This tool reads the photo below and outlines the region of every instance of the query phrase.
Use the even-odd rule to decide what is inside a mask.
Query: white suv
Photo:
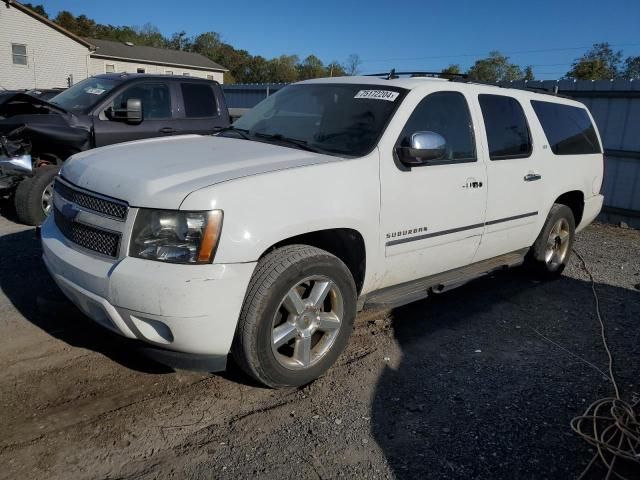
[[[58,286],[82,311],[100,324],[143,345],[152,356],[178,368],[221,370],[229,354],[256,380],[273,387],[307,384],[328,369],[346,347],[357,310],[367,304],[398,306],[452,288],[489,272],[527,262],[545,277],[559,276],[568,261],[575,233],[595,219],[602,207],[603,156],[600,139],[589,111],[578,102],[547,94],[434,78],[390,77],[347,77],[306,81],[282,88],[217,136],[184,136],[125,143],[77,154],[65,164],[55,184],[54,211],[42,227],[43,258]]]

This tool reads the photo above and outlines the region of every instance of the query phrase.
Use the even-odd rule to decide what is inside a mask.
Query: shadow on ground
[[[42,250],[33,228],[19,232],[0,236],[0,288],[4,294],[24,318],[53,336],[71,345],[99,352],[127,368],[148,373],[169,373],[173,370],[150,360],[131,348],[130,342],[95,324],[78,310],[59,290],[48,273],[41,258]]]
[[[511,478],[577,478],[593,454],[587,444],[570,430],[569,421],[596,399],[613,394],[611,384],[589,362],[606,372],[607,363],[594,310],[590,283],[566,277],[549,283],[533,282],[524,270],[515,270],[473,283],[460,289],[393,311],[393,325],[396,339],[402,350],[402,358],[397,368],[386,368],[379,380],[372,407],[372,432],[397,478]],[[598,284],[597,289],[608,328],[610,345],[614,353],[618,383],[628,398],[640,389],[640,292]],[[603,472],[595,469],[593,478],[603,478]]]

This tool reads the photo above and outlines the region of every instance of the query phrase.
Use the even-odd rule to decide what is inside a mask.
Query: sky
[[[558,79],[569,70],[572,62],[594,43],[608,42],[624,52],[625,56],[640,54],[640,0],[585,0],[491,1],[369,0],[365,1],[327,0],[308,2],[301,0],[238,1],[184,0],[180,2],[161,0],[115,0],[103,1],[71,0],[30,0],[35,4],[42,3],[51,17],[61,10],[70,10],[74,15],[84,14],[100,23],[130,25],[154,24],[166,35],[183,30],[192,35],[207,31],[218,31],[224,41],[238,48],[269,58],[283,54],[297,54],[302,58],[314,53],[326,63],[335,60],[343,63],[351,53],[357,53],[362,60],[361,73],[375,73],[391,69],[437,71],[453,62],[465,69],[494,49],[508,55],[513,63],[533,66],[537,79]]]

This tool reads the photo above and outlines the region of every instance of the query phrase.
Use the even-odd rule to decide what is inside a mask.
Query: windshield
[[[354,157],[368,154],[376,145],[384,129],[401,100],[404,93],[403,89],[378,85],[344,84],[302,84],[289,86],[264,100],[234,123],[233,128],[247,132],[249,139],[280,141],[294,140],[307,148],[329,154]]]
[[[86,79],[53,97],[49,102],[59,106],[68,111],[78,113],[83,113],[107,95],[119,82],[115,80],[104,78],[95,78]]]

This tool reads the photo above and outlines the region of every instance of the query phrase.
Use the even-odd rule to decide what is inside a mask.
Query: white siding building
[[[0,90],[66,87],[92,75],[114,72],[185,75],[215,80],[223,84],[223,76],[226,69],[205,57],[196,53],[133,45],[110,41],[86,39],[77,36],[13,0],[0,0]]]
[[[15,2],[5,0],[0,2],[0,89],[22,89],[63,87],[87,77],[91,43],[68,32],[50,21]]]

